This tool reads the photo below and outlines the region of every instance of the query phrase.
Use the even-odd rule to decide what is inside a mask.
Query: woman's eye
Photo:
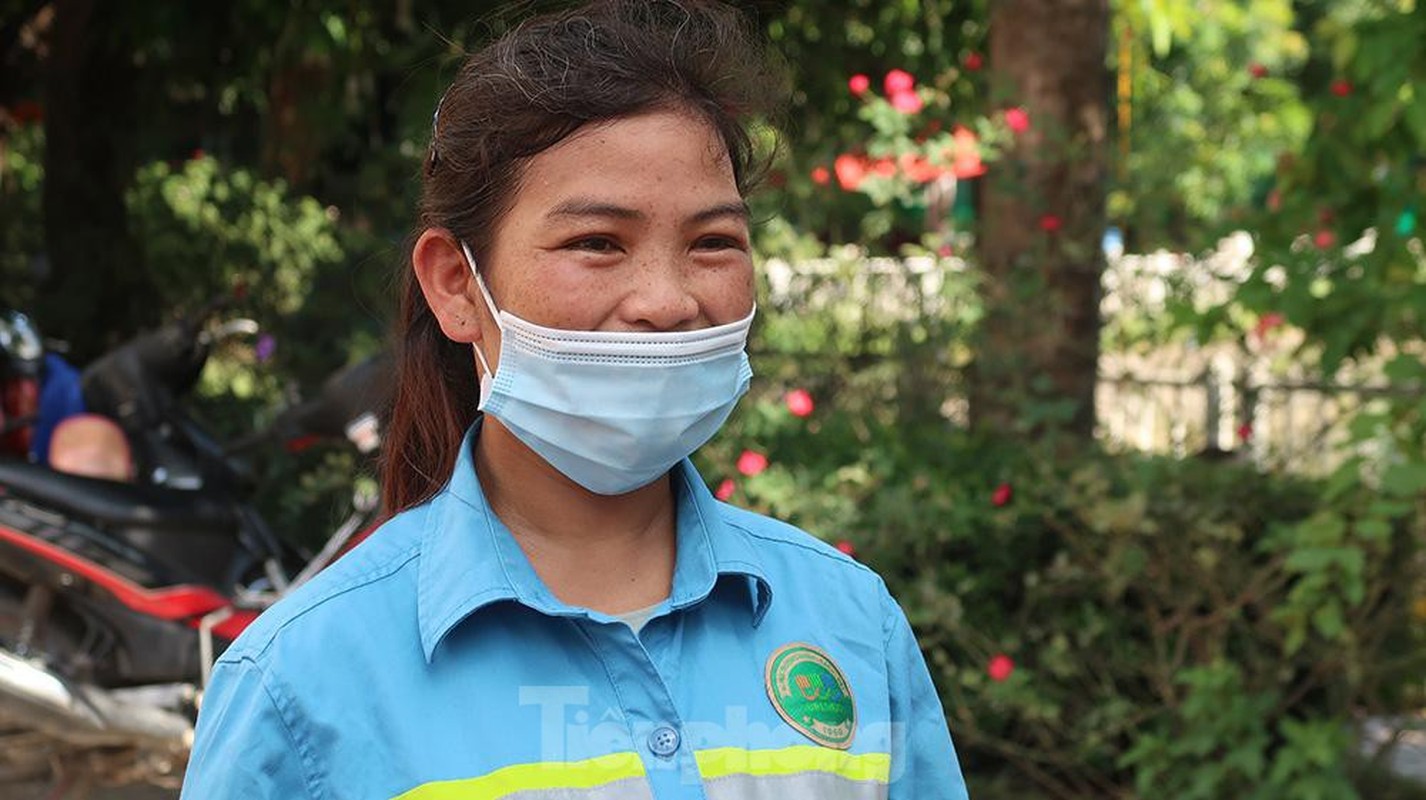
[[[576,239],[565,246],[571,249],[600,253],[615,252],[618,248],[616,244],[612,239],[600,236],[593,236]]]
[[[696,244],[696,249],[707,250],[745,250],[746,246],[741,239],[729,236],[717,235],[701,237]]]

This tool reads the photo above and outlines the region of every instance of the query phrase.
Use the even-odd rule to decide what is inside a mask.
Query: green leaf
[[[1394,464],[1388,467],[1382,475],[1381,487],[1383,492],[1389,496],[1405,498],[1416,496],[1426,490],[1426,462],[1410,462]]]
[[[1314,628],[1327,639],[1332,640],[1338,639],[1345,629],[1345,625],[1340,604],[1333,600],[1325,603],[1314,613],[1312,619]]]

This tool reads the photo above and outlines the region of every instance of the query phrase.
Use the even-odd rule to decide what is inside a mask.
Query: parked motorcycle
[[[83,399],[89,410],[117,422],[131,443],[135,480],[126,482],[71,475],[25,459],[0,457],[0,783],[47,771],[55,761],[121,779],[159,779],[180,774],[211,660],[267,606],[326,566],[373,525],[377,502],[373,492],[357,493],[349,516],[314,555],[275,535],[253,504],[247,456],[266,444],[298,447],[317,438],[344,437],[366,453],[380,445],[380,412],[388,401],[392,360],[384,354],[335,373],[312,400],[284,411],[267,429],[225,446],[184,410],[181,399],[196,383],[214,347],[230,337],[256,333],[256,324],[244,319],[209,326],[217,307],[137,337],[82,370]]]

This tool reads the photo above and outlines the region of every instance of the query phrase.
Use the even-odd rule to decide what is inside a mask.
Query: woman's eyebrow
[[[544,214],[548,218],[571,217],[590,217],[635,220],[643,220],[646,215],[639,210],[610,203],[590,199],[576,198],[561,203]],[[739,200],[714,205],[692,214],[685,220],[685,224],[697,224],[721,217],[733,217],[745,222],[751,216],[746,202]]]
[[[638,210],[609,203],[586,199],[576,198],[564,202],[546,212],[546,218],[567,217],[597,217],[627,219],[641,219],[645,216]]]
[[[723,217],[732,217],[745,223],[750,217],[750,211],[745,201],[739,200],[737,201],[718,204],[691,215],[687,220],[687,224],[697,224]]]

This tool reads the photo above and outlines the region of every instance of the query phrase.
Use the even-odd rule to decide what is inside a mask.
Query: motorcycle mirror
[[[206,345],[231,338],[238,335],[255,335],[260,332],[261,327],[254,319],[240,318],[226,321],[200,334],[200,343]]]

